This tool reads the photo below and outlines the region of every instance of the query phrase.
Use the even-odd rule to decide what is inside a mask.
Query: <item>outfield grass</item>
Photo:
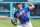
[[[0,27],[15,27],[17,26],[13,26],[10,20],[0,20]],[[40,27],[40,20],[31,20],[31,21],[33,25],[33,27]],[[17,24],[21,23],[19,22],[19,20]]]

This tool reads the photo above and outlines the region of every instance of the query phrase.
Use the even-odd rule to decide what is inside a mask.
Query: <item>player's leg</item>
[[[24,27],[22,26],[24,25],[20,24],[16,27]]]
[[[31,22],[29,22],[28,27],[33,27]]]
[[[33,27],[30,21],[29,23],[23,24],[24,27]]]
[[[19,27],[23,27],[20,25],[16,26]]]

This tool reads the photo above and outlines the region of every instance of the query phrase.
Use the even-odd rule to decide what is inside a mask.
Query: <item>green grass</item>
[[[10,20],[0,20],[0,27],[16,27],[18,26],[13,26]],[[40,27],[40,20],[31,20],[31,21],[33,25],[33,27]],[[19,22],[19,20],[17,24],[21,23]]]
[[[31,21],[33,25],[33,27],[40,27],[40,20],[31,20]]]

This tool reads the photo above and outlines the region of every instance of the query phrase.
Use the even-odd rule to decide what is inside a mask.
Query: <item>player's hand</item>
[[[13,12],[14,10],[17,11],[17,9],[12,9]]]
[[[12,24],[15,26],[17,25],[16,21],[13,19],[11,19]]]
[[[15,26],[18,24],[13,24]]]
[[[30,5],[32,3],[28,2],[26,3]]]

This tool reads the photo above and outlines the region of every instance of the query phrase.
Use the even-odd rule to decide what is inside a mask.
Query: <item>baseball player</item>
[[[15,21],[17,22],[17,17],[19,19],[20,23],[17,27],[33,27],[31,23],[27,14],[29,11],[34,9],[35,7],[32,3],[28,2],[27,3],[31,6],[29,7],[25,7],[24,9],[22,3],[18,3],[16,4],[18,8],[18,9],[14,14]],[[15,23],[14,25],[16,25]]]

